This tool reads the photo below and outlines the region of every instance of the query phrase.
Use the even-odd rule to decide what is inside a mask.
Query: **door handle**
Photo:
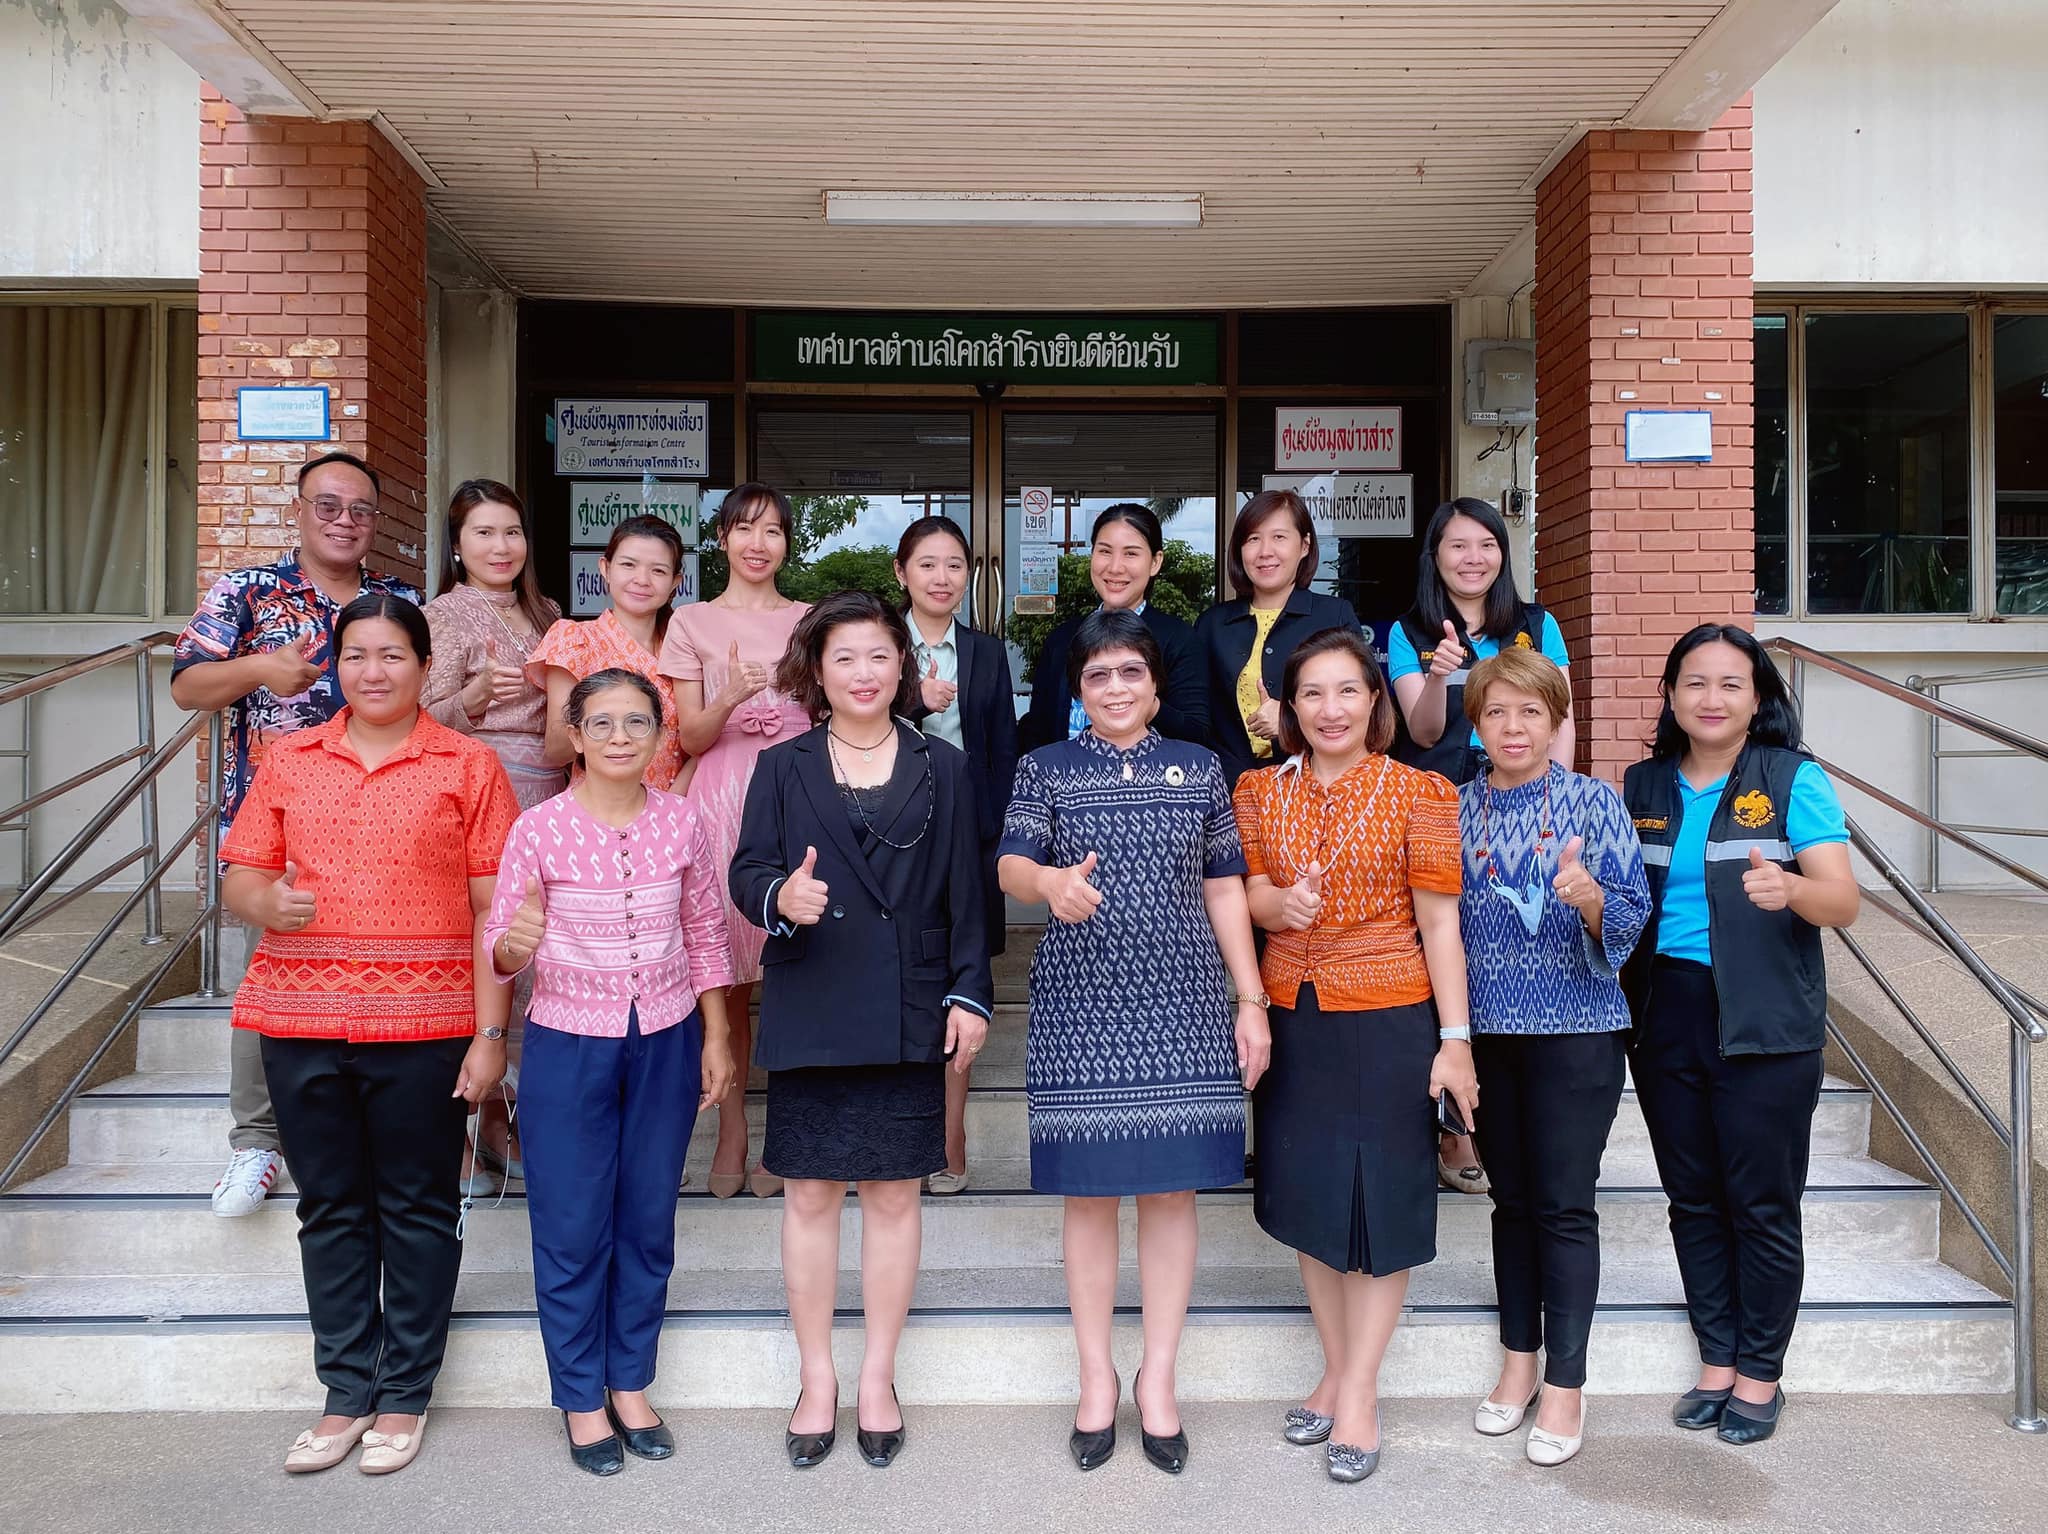
[[[966,620],[970,628],[978,627],[983,609],[984,585],[986,575],[987,555],[975,557],[974,569],[967,595]]]
[[[1004,634],[1006,612],[1005,589],[1002,565],[1002,555],[989,555],[991,581],[994,593],[994,625],[989,631],[999,636]]]

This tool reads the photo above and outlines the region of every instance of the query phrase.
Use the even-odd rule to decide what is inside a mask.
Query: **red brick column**
[[[207,86],[201,96],[199,371],[199,582],[206,583],[221,570],[274,559],[297,542],[289,511],[297,464],[337,447],[364,457],[383,479],[382,513],[372,562],[382,569],[418,575],[424,546],[426,466],[426,237],[424,184],[388,141],[368,123],[249,118]],[[330,391],[334,438],[326,443],[241,443],[236,436],[236,389],[244,384],[321,383]]]
[[[1536,560],[1541,599],[1556,613],[1571,655],[1581,768],[1612,779],[1641,757],[1657,711],[1657,678],[1673,639],[1700,621],[1751,623],[1754,608],[1751,108],[1744,97],[1707,133],[1591,132],[1547,175],[1538,192],[1534,310],[1538,396],[1536,442],[1540,468]],[[1635,408],[1704,408],[1713,414],[1712,463],[1635,466],[1625,461],[1623,415]]]

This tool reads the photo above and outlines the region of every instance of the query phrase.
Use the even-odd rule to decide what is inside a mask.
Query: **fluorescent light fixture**
[[[1199,228],[1204,215],[1200,194],[1157,194],[825,191],[823,200],[827,224],[849,227],[1118,228]]]

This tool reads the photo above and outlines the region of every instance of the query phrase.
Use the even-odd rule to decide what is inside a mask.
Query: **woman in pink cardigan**
[[[538,1312],[555,1406],[563,1411],[572,1462],[595,1475],[618,1473],[628,1452],[647,1460],[671,1457],[674,1439],[647,1401],[673,1260],[675,1195],[697,1110],[722,1096],[735,1077],[723,994],[733,979],[721,879],[695,807],[642,781],[661,736],[663,702],[654,686],[636,672],[608,668],[582,679],[569,693],[566,718],[583,775],[566,791],[521,814],[509,834],[484,935],[496,975],[507,984],[531,963],[534,976],[520,1108]]]

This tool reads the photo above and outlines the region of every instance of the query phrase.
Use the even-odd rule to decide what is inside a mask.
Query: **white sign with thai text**
[[[1402,408],[1331,405],[1281,408],[1276,412],[1275,469],[1280,471],[1394,469],[1402,467]]]
[[[1267,475],[1262,478],[1262,489],[1291,489],[1302,496],[1326,556],[1334,539],[1373,537],[1406,538],[1414,535],[1414,476],[1407,474],[1362,474],[1338,473],[1309,475]]]
[[[1020,540],[1025,546],[1052,543],[1052,492],[1050,487],[1033,486],[1023,488],[1020,492],[1021,517],[1020,526]]]
[[[698,546],[701,496],[698,483],[673,483],[645,477],[637,483],[624,481],[571,482],[570,521],[570,544],[577,548],[606,546],[614,529],[627,518],[640,515],[651,515],[675,527],[687,549]]]
[[[698,400],[610,399],[556,399],[549,429],[555,448],[555,472],[559,475],[655,475],[702,479],[708,475],[708,402]]]

